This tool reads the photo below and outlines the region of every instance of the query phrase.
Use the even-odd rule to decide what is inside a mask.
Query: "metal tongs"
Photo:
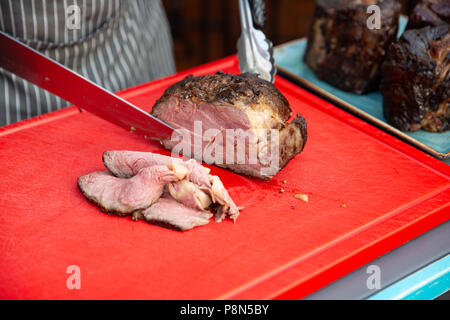
[[[239,7],[241,26],[242,32],[237,44],[239,65],[241,72],[246,72],[258,74],[261,78],[273,83],[276,70],[274,66],[273,50],[273,46],[271,41],[267,39],[264,33],[254,27],[254,23],[259,27],[263,27],[265,20],[265,12],[264,0],[252,0],[252,7],[250,7],[249,0],[239,0]]]

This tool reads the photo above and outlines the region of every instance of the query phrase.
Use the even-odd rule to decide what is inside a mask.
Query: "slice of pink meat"
[[[154,153],[131,151],[105,151],[103,154],[103,161],[106,168],[114,175],[121,178],[128,178],[133,176],[143,168],[158,165],[168,165],[171,163],[179,163],[184,165],[189,171],[189,180],[197,185],[205,187],[210,187],[209,174],[210,170],[192,159],[186,161],[180,158],[175,158]]]
[[[187,207],[172,198],[167,196],[161,198],[154,204],[141,213],[145,220],[149,223],[180,231],[185,231],[195,227],[205,225],[209,223],[209,219],[213,216],[211,213]]]
[[[92,202],[99,206],[103,211],[117,214],[122,216],[130,214],[135,211],[147,208],[159,199],[163,191],[166,184],[180,180],[179,176],[173,171],[166,166],[153,166],[141,169],[136,175],[131,178],[127,179],[118,178],[113,176],[108,172],[104,171],[93,172],[78,179],[78,185],[83,194]]]

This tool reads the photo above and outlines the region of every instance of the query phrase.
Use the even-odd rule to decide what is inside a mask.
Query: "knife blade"
[[[0,67],[52,93],[69,102],[129,131],[143,135],[150,139],[162,140],[170,138],[174,129],[162,121],[82,76],[5,33],[0,30]]]

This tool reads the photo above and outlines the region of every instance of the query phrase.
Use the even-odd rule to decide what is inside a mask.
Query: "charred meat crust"
[[[106,152],[103,152],[102,157],[102,161],[105,167],[108,171],[109,172],[113,175],[117,177],[118,176],[117,172],[114,171],[112,167],[111,169],[108,165],[108,162],[106,158],[108,154],[108,151],[104,151]]]
[[[290,138],[298,136],[292,131],[296,129],[299,130],[301,139],[302,139],[301,143],[285,144],[280,148],[280,170],[282,170],[293,157],[298,154],[302,152],[305,146],[307,139],[307,123],[305,118],[298,114],[297,114],[296,118],[289,124],[287,125],[286,129],[290,130],[289,135]],[[270,180],[271,177],[260,177],[264,180]],[[288,146],[293,148],[289,150]]]
[[[417,3],[410,14],[407,29],[418,29],[423,28],[427,26],[438,26],[444,24],[450,24],[450,5],[448,0],[422,0],[420,1],[416,1]]]
[[[449,25],[441,25],[437,27],[428,27],[406,31],[397,43],[392,44],[385,61],[382,66],[382,79],[380,90],[383,96],[383,102],[384,114],[389,123],[404,131],[415,131],[421,128],[427,131],[438,132],[450,129],[450,40]]]
[[[278,115],[282,121],[287,121],[291,115],[291,110],[288,102],[278,89],[269,82],[260,78],[254,74],[247,73],[236,75],[220,72],[219,73],[195,77],[191,75],[169,87],[155,105],[155,109],[163,102],[172,96],[185,100],[189,100],[195,102],[206,102],[210,103],[215,102],[230,104],[236,107],[240,105],[251,106],[263,104],[268,106]],[[153,115],[155,110],[151,110]]]
[[[401,6],[397,0],[318,0],[316,6],[314,18],[309,31],[307,46],[304,59],[309,68],[313,70],[318,78],[342,90],[359,94],[363,94],[377,89],[380,78],[379,68],[385,54],[385,50],[396,37]],[[381,30],[372,30],[367,27],[367,9],[368,5],[378,5],[381,10]]]
[[[296,117],[292,122],[292,124],[295,124],[300,130],[303,141],[301,149],[296,153],[300,153],[302,150],[303,152],[304,147],[306,144],[308,136],[307,131],[307,123],[306,119],[299,114],[298,113]]]
[[[163,221],[155,219],[146,219],[145,221],[148,223],[161,227],[168,229],[170,229],[175,231],[179,231],[181,232],[186,230],[168,221]]]

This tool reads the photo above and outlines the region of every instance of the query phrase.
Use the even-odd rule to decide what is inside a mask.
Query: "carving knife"
[[[119,97],[57,62],[47,57],[38,51],[33,49],[0,30],[0,67],[56,95],[69,102],[127,130],[143,135],[150,139],[160,140],[169,139],[173,131],[172,127],[139,108]]]

